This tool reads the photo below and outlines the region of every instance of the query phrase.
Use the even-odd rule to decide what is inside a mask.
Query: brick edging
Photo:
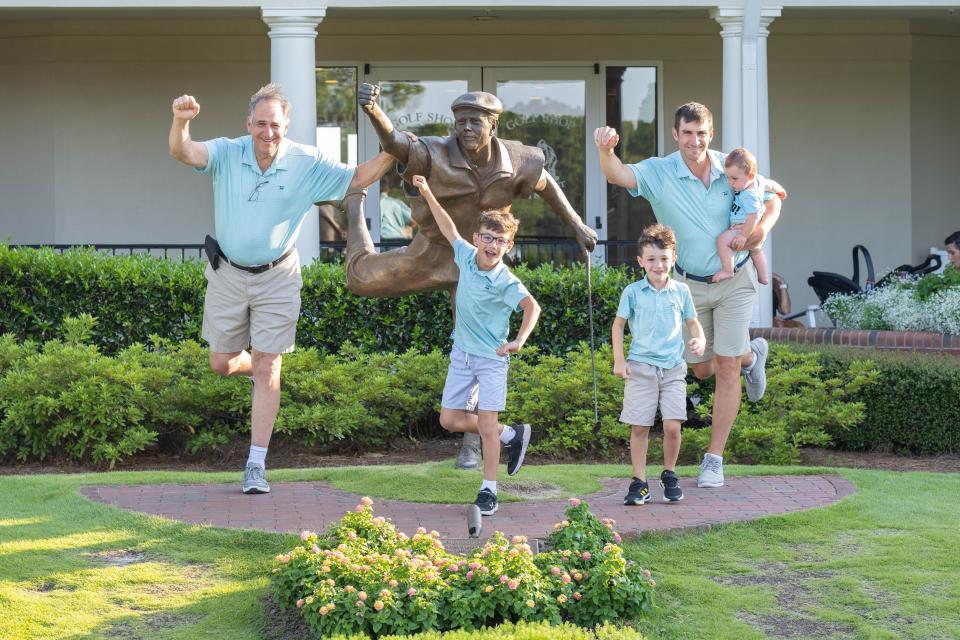
[[[912,331],[849,330],[833,328],[806,328],[775,327],[771,328],[751,328],[750,333],[752,338],[763,337],[770,341],[800,344],[815,344],[871,348],[885,350],[907,351],[929,353],[939,353],[960,356],[960,335],[930,332]]]

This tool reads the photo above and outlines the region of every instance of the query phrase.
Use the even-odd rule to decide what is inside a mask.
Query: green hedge
[[[486,629],[468,631],[460,630],[443,632],[431,631],[407,635],[390,635],[380,636],[380,640],[643,640],[643,636],[633,629],[605,623],[593,629],[585,629],[569,623],[553,626],[546,622],[532,623],[520,622],[515,625],[511,623],[507,623]],[[364,634],[332,636],[331,640],[369,640],[369,636]]]
[[[0,336],[0,458],[30,460],[60,457],[111,465],[146,449],[194,453],[225,444],[232,436],[249,431],[250,388],[246,378],[223,378],[209,371],[207,352],[192,340],[175,343],[156,338],[147,346],[136,344],[108,356],[88,342],[96,324],[91,316],[65,320],[64,337],[39,344],[8,334]],[[339,354],[326,354],[311,348],[297,350],[284,358],[281,407],[276,426],[276,435],[313,445],[351,445],[357,449],[380,445],[398,436],[439,434],[436,419],[448,358],[436,348],[426,353],[411,349],[403,353],[366,353],[346,344]],[[601,423],[594,424],[590,350],[583,343],[561,357],[528,349],[512,361],[508,405],[503,419],[528,421],[536,425],[534,450],[553,455],[600,454],[626,450],[630,429],[618,422],[624,381],[612,375],[612,353],[606,344],[596,352]],[[849,398],[874,375],[866,364],[837,365],[829,375],[822,371],[815,354],[797,354],[785,347],[774,347],[768,365],[768,400],[746,405],[730,438],[726,457],[732,461],[784,463],[798,460],[800,445],[829,443],[825,428],[859,423],[864,407]],[[697,462],[710,429],[687,429],[682,454],[685,462]],[[711,400],[710,388],[701,384],[702,410],[708,410]],[[660,454],[651,450],[651,461]]]
[[[23,340],[45,341],[60,335],[64,318],[90,314],[98,319],[91,340],[105,353],[115,353],[135,343],[147,344],[152,334],[176,342],[185,339],[199,341],[202,320],[205,262],[176,263],[149,256],[112,256],[81,249],[59,254],[49,249],[14,249],[0,244],[0,333],[11,333]],[[347,289],[341,264],[314,263],[303,270],[302,310],[298,330],[298,345],[335,353],[348,342],[367,352],[402,352],[412,348],[425,352],[449,347],[452,317],[448,292],[433,292],[391,299],[364,298],[352,295]],[[531,339],[541,350],[561,354],[589,337],[585,269],[581,267],[556,269],[545,266],[534,269],[519,267],[514,270],[542,305],[543,313]],[[625,268],[597,268],[593,274],[596,338],[598,343],[609,342],[609,331],[622,290],[634,276]],[[515,332],[522,314],[513,314]]]
[[[836,444],[846,449],[889,451],[901,453],[932,454],[960,452],[960,358],[954,356],[876,351],[870,351],[869,356],[879,372],[878,384],[859,389],[854,397],[865,406],[864,419],[851,429],[829,430]],[[816,347],[826,371],[840,371],[855,360],[865,358],[864,350],[822,347]]]

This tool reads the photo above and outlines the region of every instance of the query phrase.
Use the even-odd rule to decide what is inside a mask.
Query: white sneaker
[[[698,480],[698,487],[703,488],[716,488],[724,486],[724,479],[722,461],[722,457],[710,453],[706,453],[701,464],[701,471]]]
[[[750,343],[750,348],[754,355],[754,362],[750,371],[743,373],[744,377],[747,396],[750,401],[755,402],[759,401],[765,393],[766,383],[765,365],[769,348],[767,341],[761,337],[753,339]]]

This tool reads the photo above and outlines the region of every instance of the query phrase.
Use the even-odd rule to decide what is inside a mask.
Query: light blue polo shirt
[[[628,166],[636,176],[637,188],[628,190],[632,196],[642,196],[650,202],[658,222],[671,227],[677,237],[677,262],[684,271],[701,276],[708,276],[722,270],[716,247],[716,237],[729,227],[729,218],[733,202],[733,191],[728,183],[723,169],[725,154],[708,149],[711,166],[710,188],[706,187],[687,167],[678,150],[664,158],[653,157]],[[737,263],[746,258],[746,252],[738,252],[735,259]]]
[[[642,362],[665,369],[676,367],[683,361],[684,344],[682,331],[683,321],[697,317],[691,294],[686,284],[669,279],[664,288],[658,291],[646,277],[627,286],[622,293],[616,316],[628,321],[632,339],[626,359]]]
[[[506,361],[509,357],[496,355],[496,349],[507,341],[510,315],[517,309],[520,302],[531,294],[502,261],[489,271],[480,270],[476,262],[477,248],[464,240],[459,238],[454,244],[454,259],[460,271],[456,294],[456,319],[454,331],[454,345],[466,353],[486,358]]]
[[[267,264],[277,259],[295,244],[304,217],[314,203],[327,200],[339,200],[344,197],[355,172],[354,167],[334,162],[320,154],[316,148],[283,139],[273,164],[262,173],[255,159],[251,135],[234,139],[221,138],[205,141],[209,158],[207,166],[196,171],[212,174],[215,206],[215,232],[222,251],[231,261],[248,266]]]
[[[738,224],[744,222],[747,215],[756,214],[761,218],[764,211],[764,190],[765,178],[759,174],[756,173],[753,185],[738,192],[734,192],[734,199],[730,214],[730,224]]]

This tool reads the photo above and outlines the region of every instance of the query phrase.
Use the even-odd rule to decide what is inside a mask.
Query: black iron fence
[[[543,264],[566,266],[583,262],[582,252],[573,238],[518,238],[507,258],[511,265],[521,264],[534,267]],[[70,249],[85,248],[112,255],[148,255],[169,260],[181,261],[204,259],[203,244],[93,244],[26,244],[10,245],[14,248],[48,248],[60,253]],[[606,249],[606,263],[610,265],[636,265],[636,241],[605,240],[597,244]],[[321,242],[319,260],[326,262],[333,262],[341,260],[346,248],[346,241]],[[383,241],[375,244],[377,250],[386,251],[406,245],[409,241]]]

